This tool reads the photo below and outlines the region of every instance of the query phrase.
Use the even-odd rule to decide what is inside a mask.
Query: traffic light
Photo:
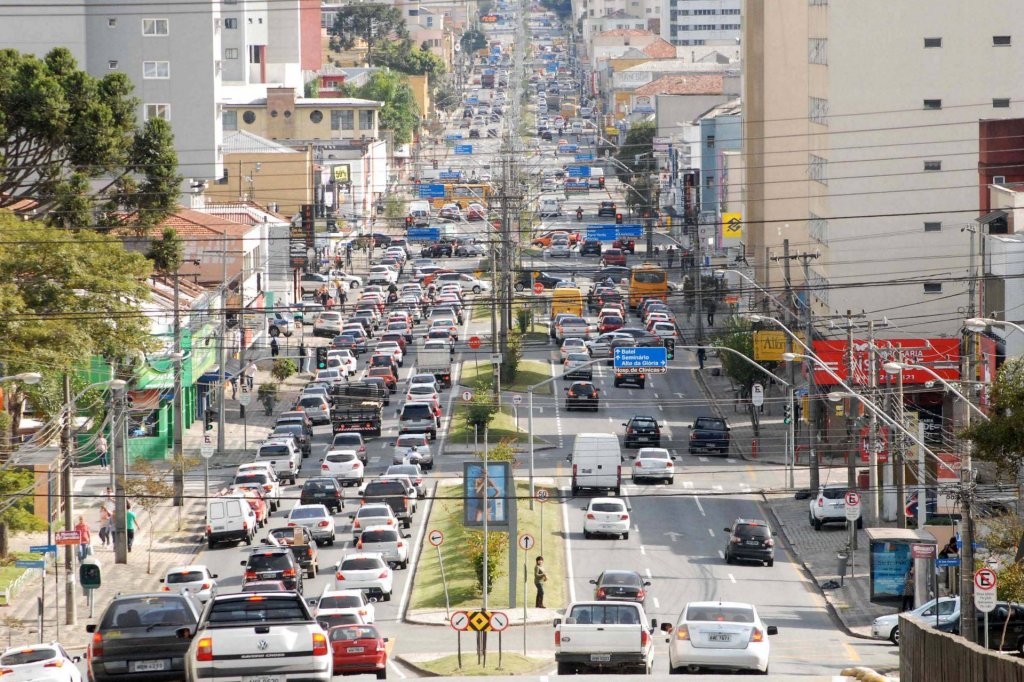
[[[439,163],[437,159],[433,159],[435,160],[432,160],[432,168],[436,170],[439,166]]]
[[[784,415],[783,423],[787,425],[792,422],[792,414],[790,406],[788,404],[784,406]]]
[[[101,585],[101,567],[97,560],[91,556],[87,556],[80,565],[79,570],[79,581],[83,589],[98,589]]]
[[[615,218],[615,224],[622,224],[623,220],[623,217],[621,213],[616,213]]]
[[[406,228],[408,228],[412,227],[413,219],[411,216],[406,216],[405,219],[405,224]]]
[[[328,363],[328,348],[325,346],[320,346],[316,348],[316,365],[318,370],[327,369]]]
[[[675,343],[675,339],[667,338],[664,341],[664,345],[666,349],[666,355],[668,360],[674,359]]]
[[[213,423],[215,416],[215,412],[212,405],[205,410],[204,415],[204,426],[206,431],[212,430],[214,427]]]

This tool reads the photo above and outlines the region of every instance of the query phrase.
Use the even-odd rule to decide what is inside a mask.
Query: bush
[[[279,381],[283,381],[297,372],[297,366],[295,362],[288,358],[279,358],[274,360],[271,372],[272,376]]]
[[[528,308],[523,307],[518,309],[516,312],[516,324],[519,334],[523,335],[527,333],[532,329],[533,321],[533,311]]]
[[[503,532],[489,531],[488,536],[487,578],[488,592],[492,590],[497,579],[505,574],[503,568],[509,541],[508,533]],[[467,537],[467,546],[477,582],[478,589],[483,590],[483,532],[468,532]]]
[[[518,371],[518,367],[522,357],[522,335],[511,330],[510,329],[506,346],[506,350],[501,367],[503,384],[508,385],[512,384],[515,380]]]
[[[467,424],[470,428],[477,427],[482,434],[484,428],[488,426],[497,412],[498,408],[496,402],[489,392],[483,391],[475,395],[469,406],[466,415],[466,420]]]

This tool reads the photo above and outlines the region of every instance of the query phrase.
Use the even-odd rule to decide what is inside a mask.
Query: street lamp
[[[931,368],[926,366],[908,363],[892,361],[883,364],[883,368],[887,373],[895,375],[899,374],[904,370],[917,370],[926,372],[962,401],[976,414],[986,421],[990,421],[990,417],[970,401],[968,397],[964,395],[949,382],[942,377]]]
[[[972,332],[983,332],[989,326],[1004,326],[1009,327],[1017,331],[1024,333],[1024,326],[1004,320],[999,320],[992,318],[983,318],[976,317],[964,320],[964,326]]]
[[[775,304],[779,306],[782,311],[786,310],[787,306],[782,303],[776,296],[762,287],[753,279],[741,271],[733,269],[723,269],[725,268],[716,270],[716,274],[732,273],[737,275],[770,298]],[[751,321],[759,321],[753,319],[755,316],[751,316]]]
[[[0,378],[0,382],[15,381],[31,385],[40,383],[42,376],[39,372],[24,372],[22,373],[1,377]]]

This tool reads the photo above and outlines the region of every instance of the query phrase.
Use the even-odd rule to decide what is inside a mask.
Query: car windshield
[[[354,558],[343,559],[339,567],[339,571],[352,570],[376,570],[383,567],[383,563],[380,559],[368,557],[358,557]]]
[[[730,607],[713,605],[711,606],[688,607],[686,613],[685,620],[691,621],[751,623],[755,622],[754,613],[751,609],[740,607]]]
[[[302,519],[321,518],[326,516],[326,510],[320,507],[312,507],[299,507],[293,508],[289,516],[292,519]]]
[[[630,624],[635,625],[640,623],[639,614],[636,608],[632,606],[609,604],[589,604],[573,606],[568,617],[581,624],[602,624],[606,625],[621,624]]]

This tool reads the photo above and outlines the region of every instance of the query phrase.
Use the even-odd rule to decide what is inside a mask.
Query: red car
[[[616,248],[603,251],[601,258],[602,264],[605,266],[613,265],[622,266],[626,266],[626,257],[624,251]]]
[[[612,246],[625,252],[635,254],[635,240],[624,238],[616,238],[613,242]]]
[[[466,214],[466,220],[471,222],[478,221],[482,221],[487,219],[487,213],[486,209],[482,204],[476,203],[472,203],[467,207]]]
[[[618,330],[624,326],[624,318],[611,315],[606,315],[599,321],[598,328],[599,333],[603,334],[607,332]]]
[[[367,377],[374,377],[383,379],[390,393],[396,393],[397,389],[397,379],[390,367],[384,367],[377,366],[373,367],[370,367],[366,374]]]
[[[334,675],[343,675],[363,673],[375,673],[378,679],[387,679],[386,671],[388,659],[387,641],[373,625],[344,625],[330,628],[328,635],[332,650]]]

